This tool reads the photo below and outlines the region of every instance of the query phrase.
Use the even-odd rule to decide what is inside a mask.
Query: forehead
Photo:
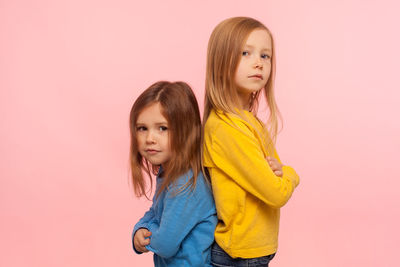
[[[152,123],[167,123],[167,120],[163,114],[163,109],[160,103],[156,102],[149,105],[142,110],[139,114],[137,120],[137,124]]]
[[[272,40],[270,34],[264,29],[254,29],[249,35],[245,43],[246,46],[251,46],[256,47],[254,46],[261,47],[267,49],[271,49],[272,47]]]

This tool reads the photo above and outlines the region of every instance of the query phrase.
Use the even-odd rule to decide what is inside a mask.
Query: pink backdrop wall
[[[285,123],[277,144],[282,161],[295,167],[301,177],[300,186],[282,212],[279,252],[271,266],[325,267],[348,266],[397,266],[400,236],[399,162],[400,137],[399,24],[397,1],[350,0],[334,1],[156,1],[92,0],[48,1],[0,0],[0,189],[0,266],[152,266],[152,254],[135,255],[131,249],[130,236],[133,225],[150,205],[148,201],[136,199],[128,183],[128,114],[133,101],[143,89],[159,79],[187,81],[192,85],[202,107],[203,101],[206,45],[210,34],[217,23],[228,17],[242,15],[258,18],[271,28],[275,35],[278,56],[276,94]]]

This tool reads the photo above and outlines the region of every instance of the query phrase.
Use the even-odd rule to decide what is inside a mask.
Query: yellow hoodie
[[[275,149],[267,149],[267,137],[263,137],[264,125],[250,112],[242,111],[246,119],[245,120],[236,115],[212,110],[206,122],[204,132],[204,165],[208,170],[211,177],[212,187],[219,221],[215,231],[215,240],[232,258],[252,258],[264,256],[275,253],[277,249],[279,224],[280,208],[288,201],[299,182],[299,178],[294,169],[288,166],[283,166],[283,177],[279,177],[274,174],[265,158],[270,155],[280,161]]]

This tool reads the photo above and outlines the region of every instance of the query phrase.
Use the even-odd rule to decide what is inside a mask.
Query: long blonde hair
[[[194,175],[183,188],[178,188],[178,192],[189,186],[194,189],[197,177],[201,170],[201,145],[202,141],[201,128],[202,128],[198,104],[194,94],[189,85],[183,82],[173,82],[161,81],[152,85],[141,94],[133,104],[130,114],[130,137],[131,141],[130,150],[130,163],[132,179],[134,190],[137,196],[145,195],[148,199],[146,192],[146,181],[143,175],[143,171],[147,174],[150,181],[150,190],[152,185],[151,173],[155,175],[159,170],[160,166],[151,164],[139,153],[136,134],[136,125],[139,114],[147,107],[154,103],[160,103],[162,109],[162,113],[168,122],[170,147],[172,155],[170,160],[163,165],[163,181],[157,194],[156,197],[169,186],[174,184],[177,179],[191,169]]]
[[[225,20],[218,24],[213,31],[210,37],[208,45],[206,70],[205,93],[205,100],[203,118],[203,123],[205,123],[212,109],[228,113],[235,114],[243,118],[238,110],[240,103],[237,88],[234,82],[235,75],[241,56],[242,50],[248,37],[253,30],[262,29],[267,31],[271,38],[272,45],[271,64],[271,72],[265,87],[252,95],[249,105],[249,109],[255,116],[257,113],[260,96],[263,90],[269,111],[269,115],[267,123],[269,133],[271,140],[275,143],[278,130],[278,118],[281,118],[275,99],[273,87],[275,75],[275,51],[273,37],[268,28],[260,22],[252,18],[246,17],[234,17]]]

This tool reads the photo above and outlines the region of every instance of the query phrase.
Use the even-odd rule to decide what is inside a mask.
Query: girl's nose
[[[154,135],[153,135],[152,131],[148,131],[148,133],[146,137],[146,143],[150,144],[155,143]]]
[[[262,65],[261,59],[258,58],[255,63],[254,65],[256,69],[257,68],[262,69],[263,67],[263,63]]]

